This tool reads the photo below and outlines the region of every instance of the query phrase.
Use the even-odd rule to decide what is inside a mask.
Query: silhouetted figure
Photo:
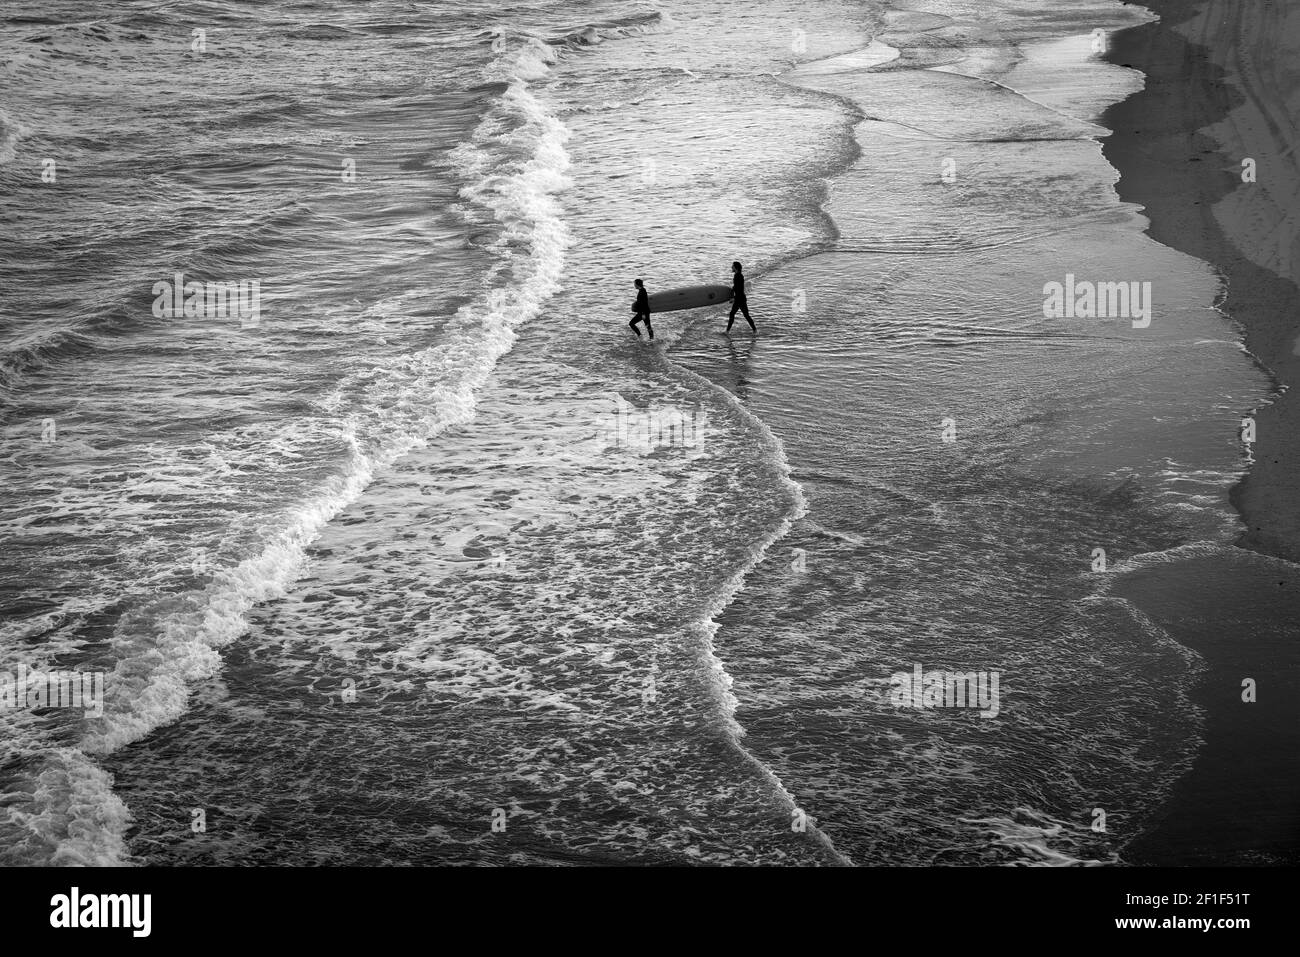
[[[731,329],[737,310],[741,312],[752,330],[756,331],[756,327],[748,311],[745,293],[745,283],[741,263],[736,261],[732,263],[733,275],[733,304],[730,312],[726,331]]]
[[[650,312],[648,304],[648,296],[642,280],[638,278],[634,280],[634,284],[638,291],[633,306],[634,317],[628,324],[640,339],[641,332],[637,327],[638,323],[643,322],[649,335],[650,340],[654,340],[654,335],[650,320]]]

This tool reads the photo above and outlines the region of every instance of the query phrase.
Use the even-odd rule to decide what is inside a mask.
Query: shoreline
[[[781,615],[776,611],[777,600],[765,605],[763,595],[783,595],[785,584],[780,579],[780,570],[768,562],[746,584],[746,589],[754,588],[756,592],[743,601],[728,605],[728,611],[716,619],[721,625],[718,657],[726,662],[728,673],[735,676],[738,687],[751,691],[743,697],[745,711],[738,712],[738,719],[750,734],[746,746],[780,778],[799,784],[799,791],[792,783],[791,790],[803,802],[829,798],[827,794],[808,783],[820,780],[816,766],[812,775],[804,774],[795,762],[785,763],[785,756],[773,747],[764,748],[764,743],[780,742],[790,728],[770,706],[764,711],[765,694],[761,675],[755,676],[754,660],[761,660],[768,669],[773,670],[767,659],[755,659],[756,649],[778,661],[783,650],[767,637],[761,644],[753,640],[752,627],[747,645],[745,613],[751,614],[772,626],[769,631],[780,632]],[[684,341],[674,340],[672,346],[675,361],[741,397],[749,409],[751,399],[745,387],[756,383],[760,389],[766,384],[768,391],[780,395],[798,394],[808,383],[790,373],[791,365],[773,364],[770,341],[758,358],[754,369],[749,366],[749,347],[733,349],[731,362],[707,355],[707,349],[700,343],[700,355],[695,354],[697,343],[683,336]],[[793,289],[807,290],[810,298],[834,304],[849,301],[836,295],[835,277],[863,267],[846,265],[843,269],[832,266],[819,273],[819,264],[832,261],[845,254],[838,242],[825,249],[791,257],[788,262],[775,266],[769,265],[756,275],[763,284],[771,284],[769,291]],[[862,842],[861,834],[874,828],[887,836],[892,832],[877,819],[860,823],[855,820],[856,809],[848,807],[852,802],[845,799],[844,806],[823,807],[823,812],[842,826],[835,832],[836,847],[854,860],[881,864],[880,854],[884,854],[888,863],[927,864],[971,862],[970,857],[955,862],[953,848],[936,849],[932,855],[912,860],[903,852],[889,846],[887,837],[881,837],[874,847]],[[1023,830],[1019,820],[999,819],[994,815],[995,825],[984,839],[991,842],[1004,840],[1023,841],[1013,853],[1030,856],[1039,863],[1044,858],[1079,865],[1119,863],[1121,859],[1110,853],[1096,853],[1084,833],[1083,840],[1073,840],[1067,829],[1061,843],[1067,849],[1059,851],[1054,840],[1057,835],[1044,830],[1034,839],[1034,824]],[[867,155],[859,148],[859,159],[834,178],[832,192],[838,204],[823,208],[828,218],[846,214],[845,226],[835,222],[835,233],[850,237],[844,241],[848,246],[859,245],[865,230],[873,232],[878,226],[864,220],[862,214],[854,215],[854,211],[870,208],[863,200],[861,180],[872,174],[866,170]],[[795,552],[821,556],[812,560],[820,563],[848,565],[856,557],[853,549],[866,546],[865,540],[835,534],[839,524],[823,517],[831,528],[815,525],[817,531],[800,536],[798,530],[781,541]],[[1140,795],[1137,801],[1116,799],[1114,807],[1116,838],[1106,839],[1108,851],[1122,847],[1124,839],[1138,831],[1124,832],[1128,809],[1135,807],[1159,812],[1165,805],[1164,799],[1152,797],[1149,793]],[[797,448],[799,433],[790,427],[790,416],[783,420],[779,406],[762,407],[760,398],[755,394],[754,401],[760,403],[753,411],[786,442],[794,438],[793,448]],[[797,68],[781,75],[779,81],[822,93],[848,105],[855,113],[862,113],[864,109],[859,100],[851,98],[835,86],[819,87],[799,80],[801,70]],[[1108,190],[1115,174],[1113,168],[1097,159],[1097,136],[1090,136],[1091,160],[1098,166],[1098,188]],[[773,302],[775,309],[767,318],[784,319],[791,324],[788,331],[796,336],[800,332],[799,325],[806,320],[802,315],[786,314],[779,303]],[[1215,285],[1207,271],[1198,267],[1194,272],[1201,276],[1196,302],[1207,301],[1213,296]],[[816,611],[815,602],[809,599],[812,587],[790,596],[801,609],[807,606],[812,621]],[[1140,236],[1142,223],[1132,216],[1124,226],[1133,236],[1135,246],[1148,247],[1152,245]],[[824,501],[827,484],[817,485],[817,474],[812,474],[812,483],[806,487],[810,498],[816,493]],[[840,62],[845,75],[853,74],[851,56],[824,58]],[[891,31],[884,31],[876,36],[872,44],[893,43]],[[863,135],[855,122],[853,129],[864,145],[870,138],[870,133]],[[806,466],[815,459],[794,454],[793,459]],[[1161,680],[1163,668],[1151,668],[1150,672],[1156,681]],[[937,525],[945,519],[937,509],[931,515]],[[873,757],[867,748],[851,760]],[[1164,795],[1171,774],[1161,781],[1160,793]],[[842,548],[837,552],[835,543],[826,547],[831,538],[837,538]],[[1062,812],[1053,807],[1063,820],[1073,820],[1067,816],[1070,811]],[[870,800],[858,801],[858,807],[874,806]],[[1030,849],[1026,846],[1036,839],[1041,842],[1038,848]],[[810,470],[830,473],[837,470],[823,467]],[[1179,774],[1186,770],[1188,761],[1177,765]],[[896,416],[882,415],[873,417],[900,421]],[[1215,325],[1222,320],[1215,314],[1208,317]],[[888,239],[872,240],[882,246],[888,246]],[[858,193],[854,193],[855,172],[859,182]],[[826,76],[831,70],[817,71],[816,76]],[[766,319],[757,313],[761,330]],[[1229,364],[1235,363],[1239,358],[1230,354]],[[1108,193],[1107,202],[1115,203],[1114,195]],[[862,434],[854,431],[855,438],[862,443]],[[874,729],[861,736],[868,741]],[[914,828],[917,822],[912,817],[907,824]],[[786,354],[783,358],[798,360],[797,356]],[[1194,731],[1189,727],[1188,736],[1194,740]],[[997,831],[1005,824],[1008,829],[1005,833]],[[1161,698],[1162,702],[1173,705],[1169,698]],[[914,656],[910,660],[922,660],[925,656]],[[808,480],[806,475],[798,475],[801,481]],[[1090,794],[1083,798],[1090,801],[1095,797]],[[1166,258],[1184,258],[1173,257],[1164,249]],[[1185,682],[1178,681],[1180,692]],[[1013,845],[1002,843],[1003,850]],[[810,644],[815,647],[816,639],[810,639]],[[1139,720],[1130,727],[1140,727]],[[783,369],[788,378],[781,379]],[[888,594],[882,586],[879,593]],[[763,579],[764,570],[770,574]],[[857,389],[846,387],[851,393]],[[845,528],[855,527],[849,522]]]
[[[1235,324],[1249,353],[1274,381],[1274,397],[1256,410],[1239,410],[1256,420],[1253,466],[1231,490],[1229,499],[1246,525],[1236,543],[1242,560],[1221,563],[1222,588],[1210,596],[1179,588],[1178,571],[1144,570],[1116,590],[1202,658],[1205,668],[1190,695],[1205,715],[1205,743],[1192,768],[1175,787],[1154,826],[1125,846],[1124,857],[1138,865],[1281,864],[1300,862],[1300,647],[1289,624],[1300,616],[1300,499],[1300,408],[1289,385],[1300,380],[1300,292],[1296,280],[1297,229],[1286,216],[1300,190],[1293,129],[1277,121],[1288,109],[1282,98],[1300,88],[1300,70],[1278,82],[1287,57],[1283,12],[1258,2],[1142,0],[1161,19],[1114,34],[1106,60],[1142,71],[1146,88],[1105,111],[1102,123],[1114,132],[1102,140],[1104,155],[1121,175],[1115,187],[1121,199],[1144,207],[1151,239],[1211,263],[1226,286],[1216,306]],[[1242,704],[1242,678],[1255,677],[1261,689],[1257,703]],[[1256,182],[1242,178],[1246,158],[1256,163]]]

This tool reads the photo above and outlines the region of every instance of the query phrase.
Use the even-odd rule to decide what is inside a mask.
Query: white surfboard
[[[732,290],[728,285],[712,284],[678,288],[651,294],[648,298],[650,313],[657,313],[698,308],[726,303],[731,300]]]

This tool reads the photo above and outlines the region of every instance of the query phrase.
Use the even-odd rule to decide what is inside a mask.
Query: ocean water
[[[1096,37],[1141,21],[1141,9],[1110,2],[787,2],[381,3],[17,3],[2,15],[0,378],[5,479],[0,666],[105,672],[103,715],[60,709],[0,711],[0,859],[9,864],[857,863],[1117,864],[1196,753],[1201,718],[1187,697],[1199,660],[1111,584],[1155,559],[1195,552],[1189,575],[1260,574],[1229,547],[1239,527],[1226,492],[1250,461],[1237,429],[1271,389],[1216,306],[1220,284],[1208,266],[1147,240],[1140,211],[1119,202],[1098,144],[1101,110],[1139,87],[1141,76],[1100,61]],[[655,347],[627,331],[634,276],[654,289],[727,279],[735,258],[745,260],[758,336],[710,311],[657,317]],[[893,707],[889,677],[916,667],[1000,674],[1000,714]],[[1043,286],[1078,279],[1153,282],[1151,321],[1043,317]],[[153,287],[178,272],[198,281],[259,281],[259,318],[158,318]]]

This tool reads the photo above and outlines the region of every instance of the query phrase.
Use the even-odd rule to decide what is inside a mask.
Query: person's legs
[[[740,308],[751,329],[756,331],[756,327],[747,309],[747,303],[742,301]]]
[[[649,314],[646,314],[643,319],[645,325],[648,333],[650,341],[654,339],[654,333],[651,324]]]
[[[641,338],[641,332],[637,327],[638,323],[642,321],[642,316],[637,313],[629,323],[631,329],[636,334],[638,338]]]
[[[726,331],[730,331],[734,322],[735,315],[741,304],[737,301],[733,301],[733,305],[730,311],[728,321],[726,328]]]

